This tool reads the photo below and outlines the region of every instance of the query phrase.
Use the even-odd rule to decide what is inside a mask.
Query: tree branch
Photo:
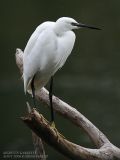
[[[36,135],[36,133],[32,131],[32,138],[35,151],[35,154],[38,160],[46,160],[46,157],[44,147],[42,141],[40,137]],[[29,114],[32,112],[31,108],[28,102],[27,103],[27,110]]]
[[[22,120],[39,136],[41,136],[44,140],[45,141],[60,152],[67,156],[68,157],[74,159],[79,159],[81,158],[89,160],[94,159],[109,160],[115,158],[119,158],[120,160],[120,149],[115,146],[112,144],[110,142],[106,136],[94,125],[84,116],[81,113],[71,106],[54,96],[53,97],[53,106],[55,111],[64,117],[68,119],[77,126],[82,128],[90,138],[91,139],[98,149],[93,149],[85,148],[81,146],[75,144],[63,138],[58,134],[61,137],[57,137],[59,138],[59,143],[56,139],[56,132],[52,130],[48,124],[46,126],[46,120],[43,118],[45,121],[42,120],[41,115],[38,114],[37,111],[33,110],[32,111],[29,116]],[[48,91],[44,88],[43,87],[40,91],[36,92],[36,98],[40,101],[49,106]],[[16,56],[16,61],[17,65],[20,70],[21,74],[22,72],[23,62],[22,60],[23,56],[23,52],[19,49],[17,49]],[[44,135],[48,135],[45,133],[49,133],[50,137],[48,141],[48,137],[44,136]],[[53,141],[54,143],[51,142]]]

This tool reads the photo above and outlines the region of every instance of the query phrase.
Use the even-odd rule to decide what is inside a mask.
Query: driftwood
[[[57,130],[52,128],[45,118],[34,109],[26,116],[21,119],[32,129],[33,133],[34,132],[45,141],[45,142],[53,147],[59,152],[71,159],[78,160],[84,159],[89,160],[109,160],[120,159],[120,149],[112,144],[104,134],[82,114],[74,108],[53,95],[53,103],[54,111],[59,114],[68,119],[73,123],[79,127],[83,129],[90,138],[95,145],[97,149],[92,149],[83,147],[79,145],[77,145],[69,141],[60,134]],[[41,102],[48,106],[49,106],[49,104],[48,91],[44,88],[43,87],[40,91],[36,92],[36,98]],[[23,63],[22,59],[23,57],[23,53],[20,49],[16,49],[16,61],[17,65],[20,70],[21,74],[22,73],[23,67]]]

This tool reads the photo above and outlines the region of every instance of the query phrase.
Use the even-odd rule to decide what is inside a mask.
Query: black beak
[[[98,30],[102,30],[101,29],[93,26],[80,23],[72,23],[73,26],[76,26],[82,28],[86,28]]]

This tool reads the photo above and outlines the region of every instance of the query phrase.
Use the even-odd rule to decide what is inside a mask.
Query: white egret
[[[87,28],[100,30],[98,28],[80,23],[79,23],[72,18],[66,17],[61,17],[63,18],[59,18],[56,22],[52,22],[48,21],[43,23],[38,26],[31,36],[25,48],[23,58],[23,70],[24,88],[25,94],[29,89],[30,91],[31,89],[34,103],[35,106],[35,91],[45,86],[50,79],[51,79],[50,86],[49,96],[51,111],[51,121],[53,125],[54,123],[54,115],[52,103],[52,92],[53,80],[53,76],[56,72],[59,69],[63,66],[66,60],[70,54],[73,48],[75,41],[76,36],[72,30],[81,28],[85,27]]]

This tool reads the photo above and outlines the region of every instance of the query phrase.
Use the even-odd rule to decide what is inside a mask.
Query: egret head
[[[88,28],[92,29],[101,30],[98,28],[93,26],[82,24],[84,23],[79,23],[75,20],[72,18],[66,17],[63,17],[59,18],[56,22],[56,27],[59,31],[63,31],[63,32],[76,29],[83,28]]]

